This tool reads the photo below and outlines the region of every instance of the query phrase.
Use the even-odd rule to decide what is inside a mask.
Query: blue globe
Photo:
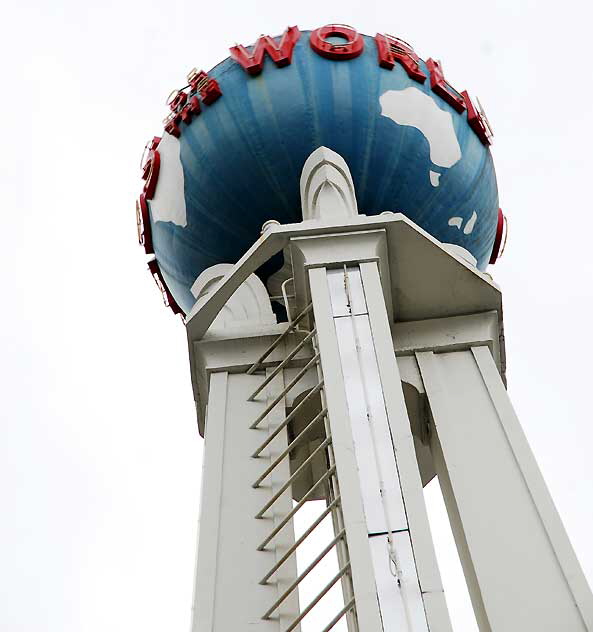
[[[490,151],[468,122],[467,110],[460,112],[432,89],[427,64],[420,59],[418,68],[428,77],[423,83],[411,78],[399,62],[391,69],[379,66],[374,38],[363,36],[364,50],[356,58],[335,60],[324,57],[310,47],[311,32],[302,32],[293,50],[290,64],[279,67],[266,55],[261,73],[252,77],[238,62],[229,57],[207,74],[216,81],[222,95],[204,92],[200,100],[177,96],[178,105],[186,107],[183,121],[178,114],[169,128],[153,146],[159,153],[158,178],[148,180],[145,204],[152,245],[164,282],[181,309],[188,313],[196,300],[191,290],[200,273],[216,263],[235,263],[258,238],[263,223],[272,218],[284,224],[302,221],[298,182],[305,159],[319,146],[327,146],[345,158],[353,178],[360,213],[374,215],[387,210],[401,212],[442,242],[460,245],[475,257],[479,269],[487,266],[497,231],[498,197],[495,173]],[[264,282],[283,265],[280,254],[257,271]]]

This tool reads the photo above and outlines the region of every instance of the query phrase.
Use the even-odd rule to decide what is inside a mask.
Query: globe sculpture
[[[492,132],[481,106],[447,82],[440,61],[420,59],[408,43],[389,35],[363,36],[349,26],[332,24],[305,32],[291,26],[279,37],[260,36],[251,47],[232,46],[229,57],[209,72],[191,70],[186,85],[170,94],[163,132],[148,143],[142,163],[144,186],[137,205],[139,239],[150,259],[149,267],[173,311],[184,314],[198,430],[205,438],[200,519],[191,628],[194,632],[297,632],[302,629],[419,632],[452,630],[422,487],[437,475],[479,629],[495,632],[593,632],[593,597],[506,392],[502,293],[484,268],[498,257],[505,229],[490,150]]]
[[[491,135],[485,116],[475,107],[467,92],[459,93],[446,82],[439,62],[420,59],[408,44],[391,36],[366,37],[347,27],[332,25],[303,33],[291,26],[280,38],[263,37],[252,47],[233,46],[231,56],[207,73],[193,71],[188,78],[188,86],[173,93],[164,132],[149,143],[143,165],[145,186],[137,207],[142,244],[155,258],[150,266],[176,310],[188,313],[196,300],[191,288],[202,271],[218,263],[235,263],[257,239],[265,221],[274,219],[283,224],[302,221],[298,180],[306,158],[319,146],[326,146],[343,156],[352,174],[361,214],[375,215],[385,211],[401,212],[440,241],[464,248],[481,271],[490,262],[501,225],[495,172],[489,147]],[[264,283],[284,264],[279,254],[257,272]]]

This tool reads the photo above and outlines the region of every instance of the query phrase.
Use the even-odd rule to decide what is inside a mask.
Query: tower
[[[506,393],[501,291],[483,270],[490,251],[499,247],[501,220],[488,146],[490,139],[486,118],[446,82],[439,63],[420,60],[406,43],[382,35],[374,39],[381,63],[371,66],[365,47],[370,43],[349,27],[330,25],[309,33],[309,49],[292,26],[280,41],[263,38],[250,50],[232,47],[233,62],[215,77],[197,72],[189,78],[191,90],[175,95],[163,138],[153,140],[144,170],[146,186],[138,208],[143,243],[157,253],[150,267],[175,310],[184,306],[193,389],[205,448],[192,632],[243,630],[296,632],[331,590],[340,587],[342,600],[319,629],[327,632],[344,620],[350,632],[442,632],[451,628],[422,493],[423,484],[438,475],[480,631],[593,630],[593,599]],[[193,120],[225,94],[254,94],[252,103],[281,103],[276,122],[289,152],[269,145],[273,117],[261,112],[244,124],[256,138],[250,159],[267,146],[279,162],[261,156],[260,180],[244,176],[251,166],[231,144],[228,153],[238,164],[216,163],[222,146],[207,144],[218,134],[229,133],[231,104],[208,123]],[[289,81],[328,74],[344,94],[361,78],[377,88],[369,121],[392,138],[367,132],[365,148],[333,135],[351,111],[351,125],[367,129],[365,103],[334,101],[330,111],[287,106]],[[298,591],[304,581],[316,576],[329,556],[336,556],[334,572],[314,582],[315,594],[305,602]],[[241,203],[263,224],[260,236],[238,229]],[[245,83],[261,73],[266,52],[277,65],[266,93],[263,83]],[[321,500],[324,507],[297,531],[295,525],[311,500]],[[319,549],[301,569],[296,557],[313,541]],[[305,144],[295,123],[317,120]],[[385,199],[411,206],[398,213],[378,206]],[[317,537],[325,520],[331,522],[332,534],[325,542]],[[298,184],[290,179],[295,161],[302,167]],[[215,165],[194,160],[199,149]],[[451,205],[461,199],[470,200],[462,212]],[[387,158],[403,165],[391,173]],[[300,55],[298,70],[291,66],[292,55]],[[241,248],[246,233],[252,235],[249,247]],[[220,219],[228,210],[231,226]],[[325,135],[332,150],[318,142]],[[295,217],[294,191],[300,199]]]
[[[386,213],[372,218],[359,215],[347,164],[333,152],[321,147],[306,161],[301,182],[304,221],[300,224],[267,226],[261,238],[236,265],[205,272],[198,301],[186,320],[196,399],[206,408],[206,445],[193,631],[257,628],[282,632],[295,630],[317,601],[299,605],[295,590],[304,573],[297,574],[293,557],[304,539],[295,540],[290,521],[308,498],[323,496],[334,521],[335,537],[320,553],[336,547],[341,568],[330,581],[342,581],[345,604],[326,625],[349,616],[349,630],[451,630],[422,494],[422,479],[438,474],[480,630],[591,630],[591,594],[510,403],[504,385],[504,348],[500,291],[490,278],[399,214]],[[275,324],[269,297],[254,271],[281,249],[289,253],[293,275],[285,287],[290,316],[287,324]],[[224,596],[235,593],[232,609]]]

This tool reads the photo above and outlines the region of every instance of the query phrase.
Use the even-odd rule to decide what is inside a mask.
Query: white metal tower
[[[193,289],[200,298],[186,320],[192,378],[205,450],[192,632],[292,632],[335,584],[342,583],[343,604],[318,631],[327,632],[344,617],[350,632],[445,632],[451,628],[424,503],[422,486],[437,474],[481,632],[561,632],[593,631],[592,595],[509,400],[504,383],[504,346],[500,290],[488,276],[475,268],[458,249],[440,243],[401,214],[388,212],[371,218],[358,213],[351,175],[342,157],[323,147],[309,157],[301,177],[302,223],[287,225],[268,222],[261,237],[236,265],[218,265],[203,272]],[[278,299],[287,307],[288,322],[276,323],[270,295],[254,272],[274,254],[284,251],[285,263]],[[337,554],[338,568],[309,603],[299,603],[298,586],[332,550]],[[305,569],[297,570],[296,554],[327,516],[333,522],[334,536]],[[325,508],[298,537],[292,521],[309,499],[325,499]]]

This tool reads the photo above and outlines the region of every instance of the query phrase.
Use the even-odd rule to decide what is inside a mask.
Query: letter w
[[[277,41],[269,36],[260,36],[250,52],[240,44],[230,48],[231,57],[243,67],[247,73],[253,76],[260,74],[263,69],[264,57],[266,52],[278,67],[282,67],[290,64],[294,47],[300,36],[300,32],[297,26],[287,28],[278,45]]]

